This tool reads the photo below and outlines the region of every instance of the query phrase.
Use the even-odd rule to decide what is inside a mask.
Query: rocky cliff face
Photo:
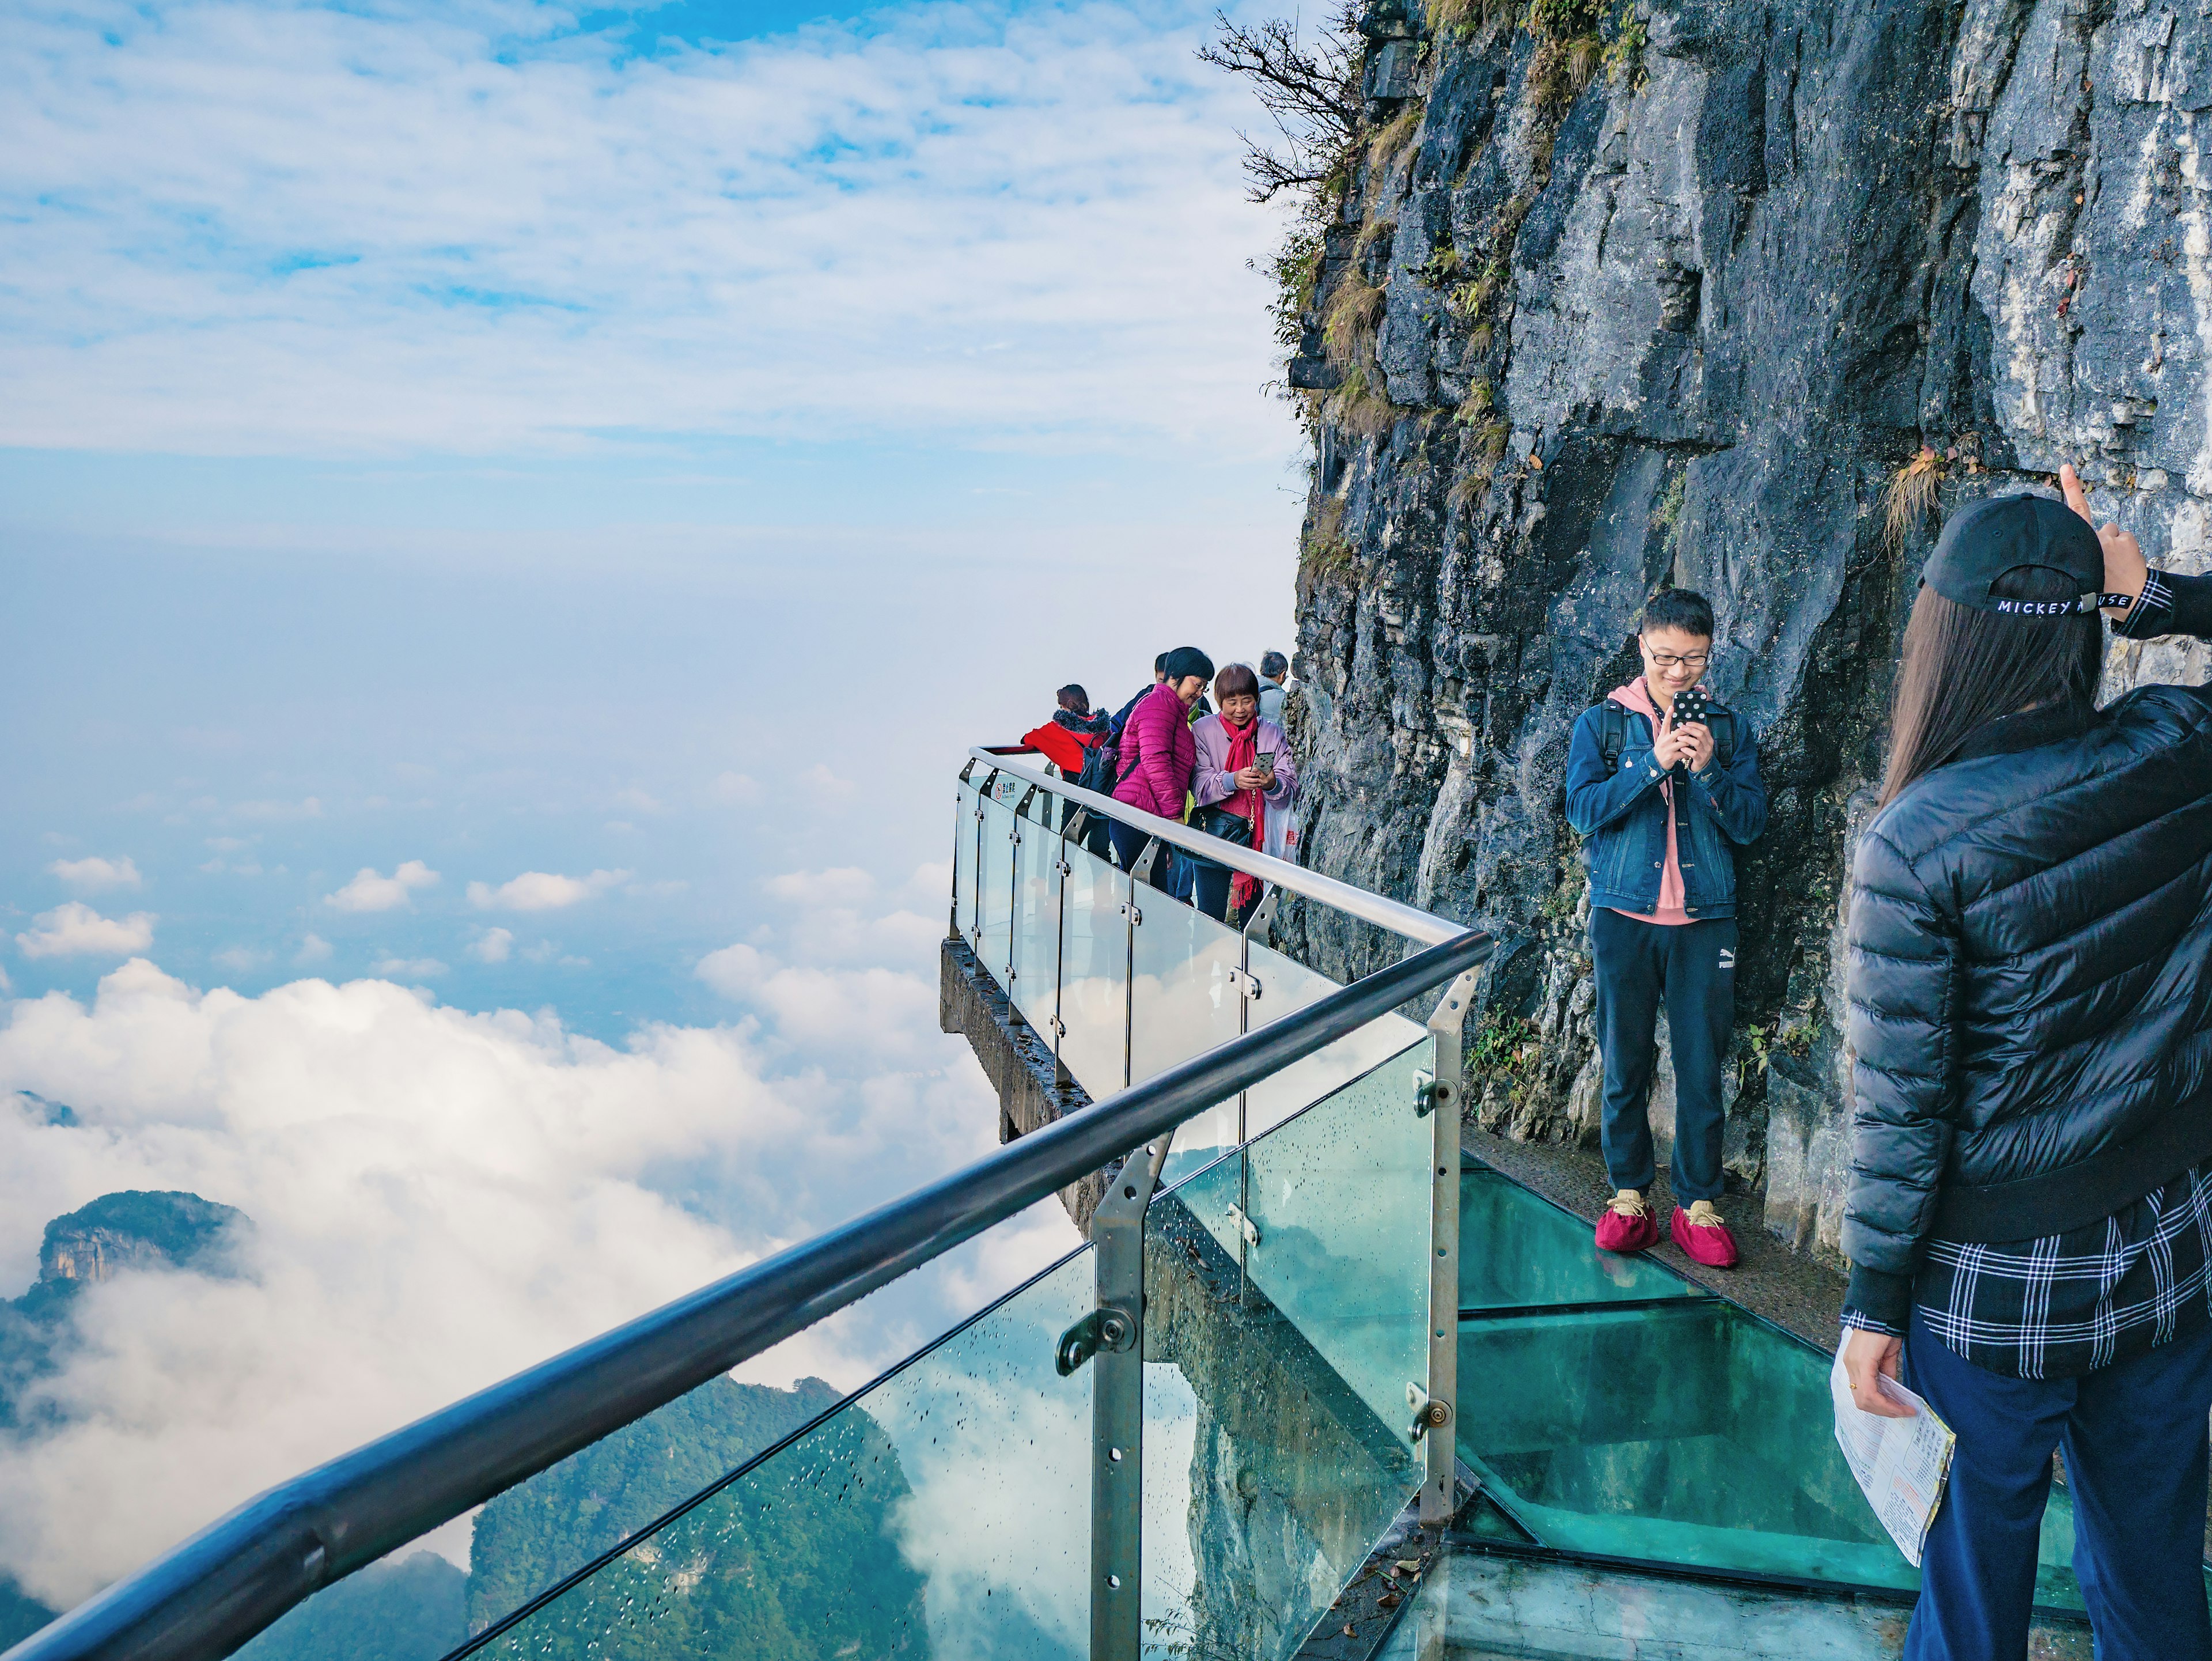
[[[1719,616],[1715,686],[1756,726],[1773,816],[1743,865],[1731,1171],[1766,1190],[1769,1225],[1804,1247],[1833,1253],[1847,1137],[1838,928],[1848,851],[1878,770],[1897,642],[1918,569],[1942,513],[1979,495],[2040,485],[2068,459],[2157,562],[2194,571],[2212,563],[2212,6],[2151,0],[1432,0],[1427,11],[1377,0],[1364,14],[1364,134],[1310,271],[1304,333],[1290,368],[1317,435],[1298,587],[1310,864],[1497,930],[1504,940],[1477,1042],[1485,1124],[1534,1138],[1595,1138],[1596,1086],[1580,855],[1561,816],[1561,776],[1574,718],[1634,669],[1632,621],[1648,593],[1670,581],[1705,591]],[[1293,912],[1286,927],[1320,967],[1358,971],[1382,946],[1326,915]],[[2205,678],[2203,648],[2118,647],[2109,679]]]

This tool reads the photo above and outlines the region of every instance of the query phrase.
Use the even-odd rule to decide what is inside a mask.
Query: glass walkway
[[[10,1652],[10,1660],[226,1654],[304,1596],[295,1622],[344,1588],[318,1589],[498,1493],[556,1540],[450,1653],[546,1661],[760,1657],[1014,1661],[1521,1656],[1893,1656],[1916,1577],[1875,1521],[1832,1439],[1825,1354],[1651,1261],[1600,1255],[1583,1221],[1459,1152],[1460,1029],[1486,944],[1454,924],[1241,850],[1202,844],[1280,886],[1240,933],[1150,885],[1157,850],[1194,833],[1121,811],[1162,839],[1130,873],[1087,851],[1089,799],[1020,754],[976,751],[958,786],[951,935],[1093,1106],[1018,1139],[975,1168],[464,1403],[434,1419],[275,1491]],[[877,1380],[767,1445],[730,1456],[728,1366],[1099,1164],[1119,1152],[1086,1244]],[[1270,921],[1279,901],[1334,909],[1405,943],[1405,962],[1344,989],[1273,948]],[[2087,1655],[2063,1489],[2045,1518],[2039,1653]],[[692,1473],[660,1516],[615,1524],[611,1482],[658,1462]],[[605,1385],[653,1372],[657,1395],[606,1424]],[[308,1541],[304,1576],[267,1543]],[[396,1654],[378,1633],[355,1633],[354,1653]],[[476,1484],[424,1477],[483,1459]],[[511,1427],[532,1412],[544,1421],[524,1452]],[[402,1499],[371,1501],[366,1471]]]

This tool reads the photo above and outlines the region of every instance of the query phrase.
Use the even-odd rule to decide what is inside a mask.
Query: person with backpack
[[[1112,796],[1133,807],[1171,820],[1182,821],[1196,763],[1196,748],[1190,725],[1189,710],[1213,675],[1212,661],[1199,648],[1185,646],[1163,655],[1161,681],[1131,709],[1121,736],[1119,776]],[[1109,824],[1112,845],[1125,870],[1133,870],[1150,837],[1116,820]]]
[[[1711,1202],[1723,1192],[1723,1063],[1732,1025],[1736,897],[1733,849],[1758,839],[1768,811],[1749,724],[1711,698],[1701,685],[1711,658],[1714,614],[1702,594],[1668,588],[1646,605],[1638,637],[1644,672],[1580,717],[1572,733],[1565,786],[1567,821],[1586,843],[1597,1034],[1603,1069],[1601,1147],[1615,1193],[1595,1226],[1596,1244],[1613,1252],[1639,1252],[1658,1241],[1656,1217],[1646,1194],[1657,1176],[1648,1112],[1657,1014],[1665,1001],[1675,1081],[1672,1238],[1696,1262],[1732,1268],[1738,1256],[1734,1238]]]
[[[1085,691],[1080,684],[1072,684],[1059,689],[1056,697],[1057,706],[1048,723],[1023,734],[1022,743],[1041,752],[1059,767],[1063,776],[1073,782],[1085,772],[1090,751],[1104,745],[1110,722],[1104,712],[1091,712]]]
[[[1091,711],[1085,689],[1076,683],[1060,688],[1056,695],[1057,707],[1049,722],[1023,735],[1022,743],[1043,754],[1059,768],[1062,777],[1081,788],[1103,793],[1110,788],[1109,718],[1103,711]],[[1108,837],[1103,820],[1095,813],[1086,822],[1081,844],[1101,861],[1107,857]],[[1072,819],[1078,810],[1069,805],[1064,818]]]
[[[1911,1415],[1880,1383],[1900,1377],[1957,1435],[1945,1490],[1924,1542],[1921,1588],[1902,1652],[1912,1661],[2010,1661],[2027,1653],[2053,1451],[2062,1450],[2074,1511],[2074,1564],[2101,1661],[2207,1661],[2212,1644],[2202,1562],[2212,1404],[2212,689],[2150,684],[2097,709],[2106,643],[2100,602],[2126,639],[2212,635],[2212,579],[2148,571],[2133,536],[2094,524],[2069,466],[2059,473],[2065,503],[2031,494],[1984,499],[1952,514],[1927,563],[1904,637],[1881,805],[1856,846],[1848,924],[1847,1033],[1855,1057],[1852,1159],[1840,1244],[1850,1263],[1842,1359],[1857,1407],[1887,1417]]]

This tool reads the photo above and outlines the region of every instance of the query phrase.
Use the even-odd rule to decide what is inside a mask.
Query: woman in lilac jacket
[[[1200,820],[1212,818],[1217,832],[1224,815],[1243,819],[1252,827],[1242,844],[1263,852],[1281,845],[1280,827],[1297,799],[1297,778],[1287,739],[1278,724],[1258,717],[1259,680],[1249,666],[1231,663],[1214,678],[1213,690],[1219,713],[1202,718],[1192,729],[1198,757],[1192,789]],[[1259,898],[1259,880],[1213,861],[1196,860],[1197,905],[1208,915],[1224,922],[1231,896],[1242,911]],[[1204,812],[1209,807],[1220,809],[1218,816]]]
[[[1165,654],[1165,678],[1135,705],[1124,727],[1120,745],[1120,772],[1113,799],[1145,812],[1181,822],[1197,760],[1188,711],[1213,675],[1212,663],[1201,650],[1187,646]],[[1109,827],[1113,845],[1124,869],[1133,869],[1148,838],[1146,833],[1114,821]]]

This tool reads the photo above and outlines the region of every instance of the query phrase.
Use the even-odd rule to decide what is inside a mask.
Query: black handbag
[[[1237,846],[1250,848],[1253,826],[1250,818],[1230,812],[1218,806],[1210,805],[1196,807],[1190,818],[1194,828]],[[1185,855],[1208,868],[1225,868],[1220,863],[1185,850]]]
[[[1232,844],[1249,848],[1251,844],[1253,822],[1249,818],[1231,812],[1216,804],[1196,807],[1192,818],[1193,827]]]

